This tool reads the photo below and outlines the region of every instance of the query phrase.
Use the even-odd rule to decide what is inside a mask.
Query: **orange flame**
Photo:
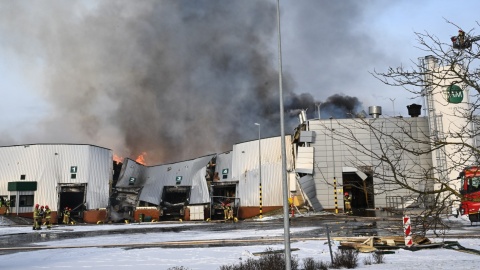
[[[114,154],[113,156],[113,160],[117,162],[118,163],[119,163],[123,162],[123,157],[117,156],[119,155]]]
[[[146,161],[145,159],[147,154],[146,152],[142,152],[136,159],[135,161],[138,163],[143,164],[141,165],[146,165]]]

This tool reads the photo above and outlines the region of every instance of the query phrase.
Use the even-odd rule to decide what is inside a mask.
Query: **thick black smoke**
[[[231,149],[233,144],[256,138],[256,122],[262,123],[262,136],[280,135],[277,58],[276,45],[276,6],[274,1],[198,1],[100,1],[96,2],[52,1],[32,2],[12,1],[1,6],[0,33],[4,36],[3,42],[13,51],[42,70],[43,77],[38,81],[38,89],[51,105],[49,117],[39,124],[36,132],[10,143],[88,143],[111,148],[119,156],[134,158],[145,152],[148,165],[182,160]],[[285,108],[287,112],[308,108],[308,113],[315,113],[317,101],[309,94],[295,94],[292,77],[285,71],[284,82]],[[360,104],[356,98],[334,95],[321,104],[321,113],[339,118],[359,108]],[[293,130],[293,126],[286,126],[287,133]],[[298,119],[294,112],[291,118]]]

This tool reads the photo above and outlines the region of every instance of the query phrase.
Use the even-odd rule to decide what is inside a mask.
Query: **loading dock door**
[[[83,222],[83,212],[85,209],[84,204],[85,206],[86,190],[86,184],[60,184],[59,187],[59,199],[58,216],[59,220],[58,221],[60,225],[62,223],[63,215],[63,210],[67,207],[72,209],[70,215],[73,220],[77,222]]]
[[[161,210],[162,220],[168,220],[183,219],[184,215],[184,210],[189,204],[191,190],[191,186],[165,186],[163,190],[161,204]]]
[[[351,204],[352,210],[361,209],[370,209],[374,208],[373,178],[368,174],[365,180],[361,179],[358,174],[354,172],[342,172],[343,184],[343,189],[344,193],[348,192],[351,197]]]
[[[213,220],[224,220],[225,218],[224,204],[229,204],[233,212],[234,217],[238,217],[239,200],[236,196],[236,182],[217,182],[212,184],[212,188],[210,214],[210,218]]]

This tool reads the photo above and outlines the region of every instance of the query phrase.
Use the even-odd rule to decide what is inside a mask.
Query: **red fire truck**
[[[480,166],[470,166],[463,169],[458,178],[461,179],[461,185],[460,192],[462,195],[461,203],[459,211],[462,216],[468,214],[471,222],[479,222],[480,220]]]

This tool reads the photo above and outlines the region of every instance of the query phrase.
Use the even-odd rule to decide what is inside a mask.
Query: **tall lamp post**
[[[262,185],[261,166],[262,166],[261,161],[261,126],[258,122],[254,124],[258,126],[258,144],[259,162],[259,218],[262,219],[263,215],[263,211],[262,206],[263,208],[262,195]]]
[[[279,0],[277,0],[277,19],[278,41],[278,63],[279,85],[279,95],[280,115],[281,135],[282,171],[283,193],[284,227],[284,236],[285,258],[285,270],[291,270],[291,258],[290,241],[289,206],[288,197],[289,199],[288,180],[287,176],[286,153],[286,144],[284,126],[284,113],[283,94],[282,71],[282,62],[281,45],[280,10],[280,5]]]

